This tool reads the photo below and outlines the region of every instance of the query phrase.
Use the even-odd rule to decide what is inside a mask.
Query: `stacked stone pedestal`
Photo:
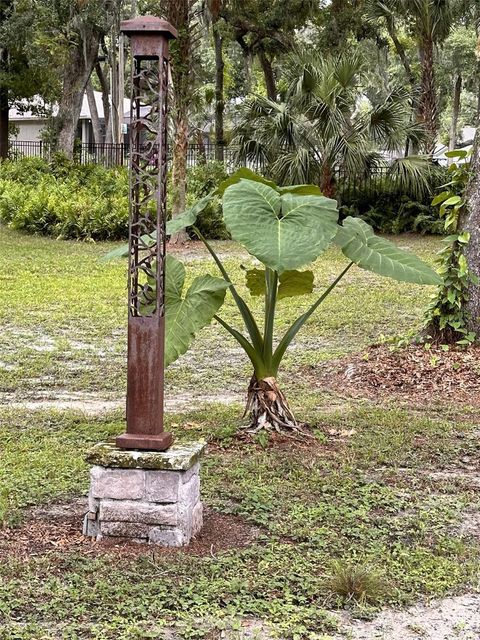
[[[89,508],[84,521],[84,534],[99,539],[107,537],[126,538],[139,542],[147,542],[172,547],[185,546],[202,528],[202,504],[200,500],[200,458],[205,446],[202,441],[188,444],[175,444],[164,452],[122,450],[109,443],[99,443],[88,453],[87,461],[92,463],[89,499]]]

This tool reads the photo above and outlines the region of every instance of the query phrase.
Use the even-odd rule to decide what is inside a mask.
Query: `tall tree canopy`
[[[236,42],[240,45],[246,56],[254,56],[259,60],[264,76],[267,96],[271,100],[276,100],[278,95],[274,63],[275,59],[281,54],[288,52],[293,45],[295,38],[295,30],[304,26],[309,18],[313,16],[318,7],[318,2],[314,0],[228,0],[222,6],[220,13],[233,30],[233,36]]]
[[[451,0],[387,0],[367,0],[366,8],[371,18],[377,18],[383,20],[389,35],[394,43],[395,49],[403,64],[413,92],[413,105],[419,121],[423,123],[426,133],[424,148],[425,152],[432,153],[435,147],[439,128],[438,94],[435,73],[435,48],[444,42],[450,32],[453,18]],[[399,36],[399,27],[403,27],[415,41],[420,68],[420,76],[417,89],[417,78],[415,72],[415,61],[410,58]]]
[[[49,53],[49,48],[45,40],[45,34],[39,27],[40,23],[36,20],[29,0],[1,0],[0,5],[0,157],[6,157],[8,149],[9,122],[8,118],[9,108],[15,106],[20,109],[29,109],[35,111],[48,110],[48,106],[60,96],[61,83],[55,64]],[[36,97],[43,101],[32,100]]]

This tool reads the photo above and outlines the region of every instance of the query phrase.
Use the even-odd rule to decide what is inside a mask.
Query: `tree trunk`
[[[470,273],[474,275],[478,279],[479,283],[471,283],[468,290],[469,299],[466,306],[466,310],[469,317],[468,322],[469,329],[476,333],[477,342],[480,338],[480,129],[478,129],[476,135],[472,155],[472,166],[471,179],[467,189],[467,205],[463,220],[460,221],[460,227],[462,231],[466,231],[470,233],[470,240],[465,249],[465,255]]]
[[[207,158],[206,149],[203,136],[203,132],[199,129],[196,133],[197,145],[198,152],[197,157],[196,164],[201,165],[205,165],[207,162]]]
[[[9,145],[9,96],[8,87],[4,86],[0,86],[0,159],[5,159],[8,157]],[[4,67],[7,54],[5,49],[0,52],[1,62],[1,66]]]
[[[414,74],[405,50],[397,35],[397,30],[395,24],[392,20],[386,20],[388,33],[394,44],[395,49],[405,70],[410,85],[413,91],[417,82],[415,74]]]
[[[118,73],[118,140],[121,144],[124,140],[123,127],[124,121],[124,109],[125,87],[125,38],[124,34],[120,34],[119,39]]]
[[[188,138],[188,125],[186,117],[182,117],[176,121],[172,168],[173,201],[172,202],[172,217],[175,217],[184,211],[186,204],[186,188],[187,166]],[[170,238],[170,242],[174,244],[186,242],[188,238],[186,231],[182,231],[175,234]]]
[[[9,146],[9,93],[8,86],[2,83],[0,86],[0,159],[4,159],[8,158]],[[8,71],[9,61],[8,50],[5,48],[0,48],[0,71],[6,75]],[[13,4],[12,0],[1,2],[0,9],[0,22],[2,25],[7,15]]]
[[[215,53],[215,67],[216,71],[215,80],[215,158],[217,161],[224,162],[224,147],[225,143],[224,134],[224,70],[223,47],[223,39],[220,34],[218,29],[218,25],[214,23],[213,30]]]
[[[84,40],[71,48],[68,54],[68,58],[63,69],[63,86],[57,119],[58,134],[57,143],[57,149],[65,154],[68,158],[73,158],[75,136],[86,86],[97,59],[100,37],[98,33],[91,33],[86,36]]]
[[[102,99],[104,114],[105,138],[105,143],[110,144],[112,141],[112,135],[110,111],[110,106],[109,85],[102,68],[99,62],[96,63],[95,70],[101,87],[102,95]]]
[[[264,429],[270,431],[276,431],[280,433],[291,431],[295,431],[300,432],[304,430],[304,425],[298,423],[284,395],[278,386],[276,379],[273,377],[268,377],[260,380],[253,374],[249,385],[247,397],[247,402],[245,410],[245,415],[249,415],[250,420],[249,431],[256,433]]]
[[[480,122],[480,82],[479,80],[477,91],[477,100],[476,119],[476,123],[475,121],[476,126],[478,126]]]
[[[449,149],[451,151],[455,149],[457,144],[458,122],[460,110],[461,100],[462,82],[462,78],[461,74],[457,74],[455,78],[453,90],[453,104],[451,124],[450,130]]]
[[[173,197],[172,208],[172,218],[182,213],[185,207],[186,193],[188,138],[189,131],[188,117],[192,104],[193,91],[195,80],[193,73],[194,68],[192,30],[194,23],[192,7],[194,3],[190,0],[163,0],[163,10],[167,18],[176,28],[178,32],[178,37],[171,45],[171,68],[173,91],[172,119],[175,126],[175,135],[172,168]],[[185,242],[189,239],[185,230],[176,234],[169,239],[171,243]]]
[[[419,116],[424,125],[426,133],[426,140],[424,144],[424,149],[425,153],[430,154],[434,152],[437,140],[438,128],[438,111],[436,89],[434,63],[434,49],[432,40],[428,39],[423,43],[423,47],[420,54],[422,71],[421,90],[419,104]]]
[[[386,20],[387,30],[406,73],[411,89],[411,121],[414,122],[418,117],[418,112],[419,108],[416,93],[417,79],[414,73],[404,47],[397,35],[397,29],[394,20],[391,18]],[[418,148],[414,147],[409,139],[406,139],[404,155],[406,157],[412,152],[415,156],[418,152]]]
[[[111,97],[111,120],[112,140],[115,145],[119,142],[118,135],[118,114],[119,108],[118,81],[119,77],[118,68],[117,45],[115,36],[112,29],[110,57],[110,75]]]
[[[329,198],[333,198],[336,192],[334,176],[331,167],[327,164],[323,164],[321,169],[320,184],[320,188],[324,196]]]
[[[90,79],[86,88],[87,97],[91,118],[94,141],[95,144],[101,144],[102,140],[100,120],[98,114],[93,87]]]
[[[261,64],[264,76],[267,94],[268,98],[273,101],[277,101],[277,91],[275,79],[272,64],[271,62],[263,50],[260,50],[258,54],[259,60]]]

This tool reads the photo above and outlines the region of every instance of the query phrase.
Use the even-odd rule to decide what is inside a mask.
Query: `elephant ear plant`
[[[371,227],[362,220],[348,217],[339,225],[336,201],[322,196],[318,188],[312,185],[279,187],[244,168],[225,181],[214,194],[205,197],[179,217],[169,222],[166,232],[171,233],[191,226],[211,255],[222,277],[203,276],[195,280],[183,298],[184,268],[178,260],[168,257],[166,298],[167,364],[186,351],[196,331],[214,319],[239,343],[252,364],[253,372],[248,391],[246,412],[250,415],[251,430],[297,430],[301,428],[277,382],[277,375],[286,351],[302,327],[354,264],[385,277],[417,284],[438,285],[442,280],[430,267],[415,256],[400,249],[389,241],[375,236]],[[263,268],[246,270],[246,285],[251,295],[264,297],[264,324],[258,323],[244,298],[240,295],[217,254],[195,226],[195,220],[214,195],[222,195],[224,222],[232,237],[260,262]],[[273,340],[277,302],[285,297],[298,296],[314,292],[314,275],[312,270],[300,270],[316,260],[333,243],[337,244],[350,262],[306,311],[302,313],[278,341]],[[246,330],[241,332],[225,321],[219,314],[227,290],[231,292]],[[107,257],[128,255],[128,247],[110,252]]]

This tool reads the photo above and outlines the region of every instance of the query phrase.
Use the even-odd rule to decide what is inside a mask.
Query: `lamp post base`
[[[155,435],[128,433],[128,432],[121,435],[116,438],[116,447],[123,449],[136,449],[156,451],[165,451],[173,444],[173,438],[172,434],[165,432]]]
[[[111,442],[97,444],[88,452],[87,461],[92,465],[90,477],[90,488],[87,512],[84,519],[84,535],[100,540],[106,538],[118,541],[123,539],[169,547],[180,547],[188,544],[193,536],[198,534],[202,525],[202,505],[200,497],[200,459],[207,443],[201,441],[191,441],[173,445],[167,452],[149,451],[130,451],[119,449]]]

